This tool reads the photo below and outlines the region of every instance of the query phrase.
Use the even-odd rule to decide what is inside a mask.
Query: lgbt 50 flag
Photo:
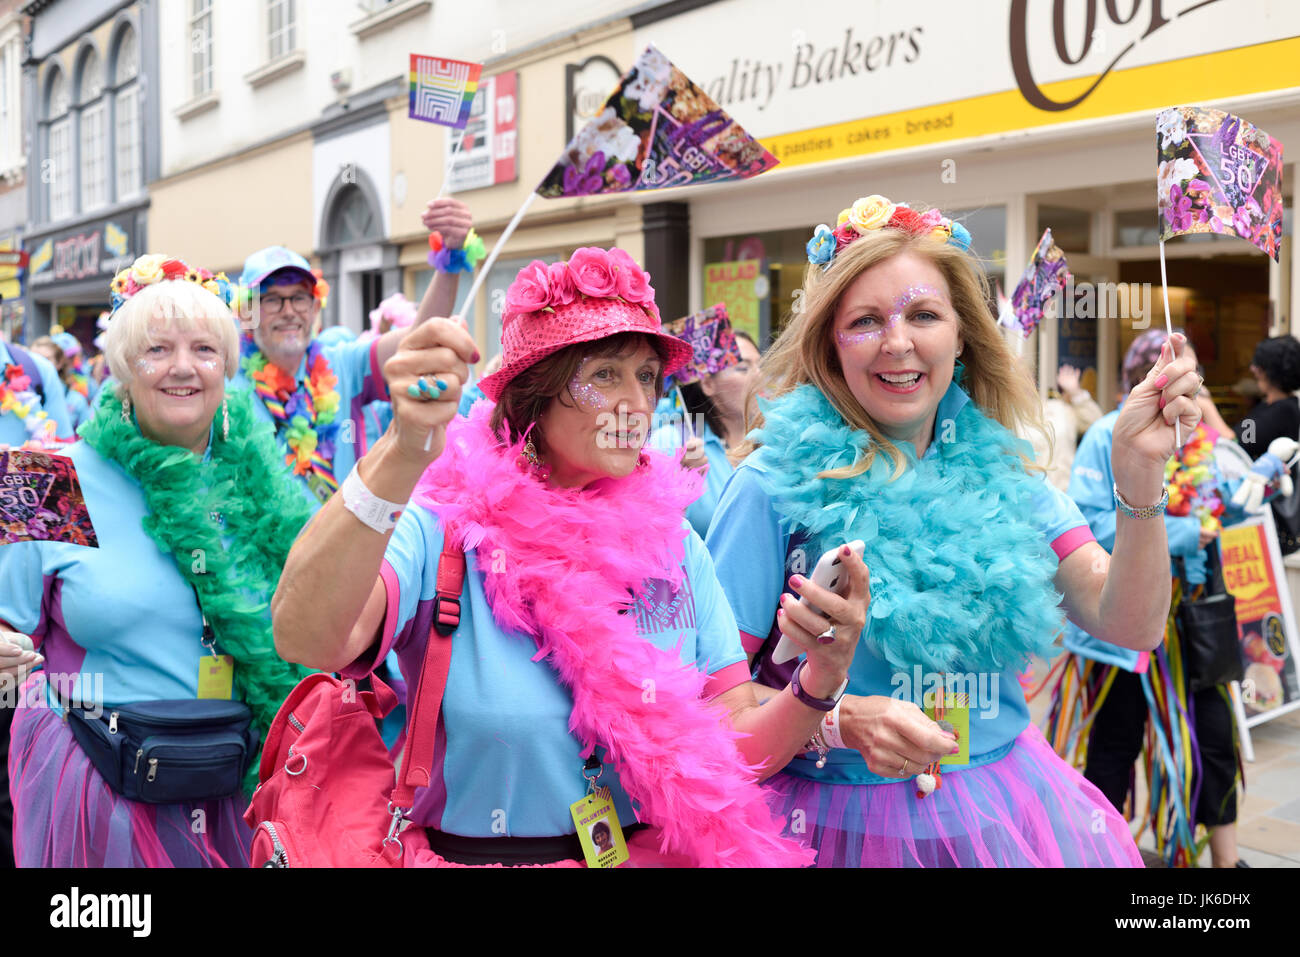
[[[482,64],[410,54],[409,117],[462,130],[468,121],[473,100],[476,93],[482,68]]]

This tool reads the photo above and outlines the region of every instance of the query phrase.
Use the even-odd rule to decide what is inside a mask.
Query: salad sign
[[[97,538],[86,508],[74,465],[69,458],[52,454],[11,449],[0,451],[0,545],[28,541],[52,541],[98,547]]]

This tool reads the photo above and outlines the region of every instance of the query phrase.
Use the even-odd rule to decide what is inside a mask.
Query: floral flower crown
[[[658,322],[660,318],[649,276],[623,249],[614,248],[607,250],[595,247],[577,249],[568,261],[548,264],[535,260],[519,273],[506,292],[505,316],[543,311],[554,312],[557,307],[566,306],[582,298],[603,299],[616,299],[642,308]]]
[[[927,236],[951,244],[964,251],[970,249],[971,235],[965,226],[944,216],[935,208],[919,214],[904,203],[893,203],[881,195],[872,195],[858,199],[851,207],[840,211],[835,229],[820,223],[806,246],[809,263],[828,269],[835,256],[858,238],[871,232],[887,228],[899,229],[917,236]]]
[[[182,260],[161,254],[150,254],[138,257],[131,266],[117,273],[110,285],[113,314],[132,297],[146,287],[163,281],[182,280],[196,283],[219,298],[229,307],[234,299],[234,287],[223,272],[215,274],[206,269],[191,267]]]

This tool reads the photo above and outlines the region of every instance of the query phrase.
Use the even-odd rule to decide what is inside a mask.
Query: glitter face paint
[[[841,331],[836,333],[837,342],[844,348],[881,340],[887,332],[904,319],[906,308],[917,299],[928,296],[946,301],[946,296],[939,290],[926,284],[914,284],[906,288],[894,301],[884,323],[878,327],[857,332]]]
[[[612,405],[602,391],[593,383],[583,381],[583,376],[589,362],[596,357],[586,356],[582,360],[577,370],[568,385],[568,390],[578,408],[588,412],[599,412],[608,410]]]

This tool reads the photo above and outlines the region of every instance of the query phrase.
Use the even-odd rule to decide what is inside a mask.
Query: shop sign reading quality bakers
[[[1113,115],[1157,110],[1177,102],[1219,99],[1285,87],[1300,56],[1300,4],[1286,0],[986,0],[976,4],[915,0],[906,4],[834,4],[821,6],[817,19],[785,0],[725,0],[637,30],[636,42],[672,49],[675,61],[787,166],[791,166]]]

